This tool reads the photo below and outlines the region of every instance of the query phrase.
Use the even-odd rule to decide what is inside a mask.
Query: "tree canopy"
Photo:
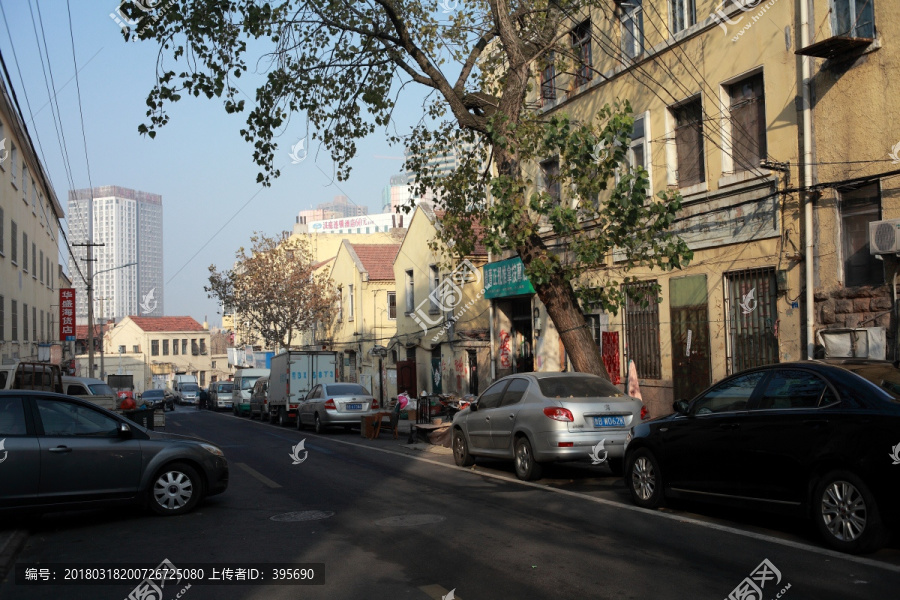
[[[624,300],[621,284],[635,266],[673,270],[690,261],[691,253],[684,242],[666,232],[681,204],[675,192],[651,198],[646,170],[627,165],[626,150],[633,121],[627,101],[605,106],[590,122],[578,122],[558,111],[543,113],[529,104],[537,74],[550,64],[559,77],[575,80],[592,66],[570,35],[588,17],[596,28],[618,24],[614,4],[604,0],[478,0],[443,5],[415,0],[170,0],[134,2],[124,8],[138,23],[125,37],[155,41],[160,47],[157,84],[148,95],[148,120],[138,130],[152,137],[169,120],[166,107],[186,94],[222,99],[227,113],[249,110],[242,134],[254,148],[253,160],[262,168],[257,179],[265,184],[280,174],[274,164],[277,139],[291,115],[304,113],[335,163],[338,179],[348,178],[359,139],[379,131],[391,142],[404,144],[409,151],[406,165],[420,191],[433,190],[442,218],[439,240],[461,257],[473,249],[477,229],[492,252],[513,252],[522,259],[526,272],[557,329],[576,370],[607,374],[578,302],[581,298],[614,313]],[[427,92],[421,121],[409,131],[397,131],[394,116],[399,96],[415,86]],[[249,108],[235,85],[238,78],[254,69],[265,75]],[[438,170],[433,159],[454,152],[459,166],[449,175]],[[255,62],[248,54],[251,48],[265,53]]]
[[[210,297],[218,299],[226,309],[234,312],[236,322],[234,327],[259,333],[269,348],[288,348],[295,335],[312,329],[318,322],[330,322],[335,302],[334,291],[325,274],[317,271],[313,256],[305,239],[300,237],[290,237],[287,231],[273,238],[257,232],[251,238],[253,245],[249,253],[242,247],[236,253],[236,261],[232,269],[218,271],[214,265],[210,266],[209,286],[203,287]]]

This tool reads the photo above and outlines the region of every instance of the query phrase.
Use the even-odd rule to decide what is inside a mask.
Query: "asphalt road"
[[[485,463],[468,470],[453,466],[451,455],[410,451],[400,439],[363,440],[357,431],[317,435],[219,414],[181,409],[167,415],[168,431],[202,436],[221,446],[229,460],[232,478],[227,493],[208,499],[194,513],[165,519],[134,510],[78,512],[49,515],[37,520],[16,564],[52,568],[58,581],[64,576],[64,564],[78,563],[96,568],[126,567],[131,563],[155,566],[166,560],[176,568],[203,568],[207,577],[217,568],[259,568],[270,582],[272,565],[313,566],[315,586],[224,583],[169,582],[159,600],[246,599],[439,599],[454,590],[455,598],[485,600],[524,598],[725,599],[762,564],[762,599],[896,599],[900,593],[900,553],[895,546],[868,557],[845,556],[821,548],[807,524],[761,515],[736,515],[731,511],[684,505],[664,512],[639,510],[629,504],[621,481],[596,468],[579,465],[553,467],[539,484],[517,482],[505,463]],[[17,584],[12,572],[0,586],[0,599],[135,599],[135,580],[102,585]],[[306,448],[298,465],[292,457],[292,448],[302,439]]]

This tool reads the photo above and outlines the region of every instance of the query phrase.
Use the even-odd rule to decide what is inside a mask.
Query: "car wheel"
[[[651,451],[645,448],[641,448],[633,453],[629,458],[626,470],[626,485],[631,495],[633,503],[644,508],[657,508],[664,504],[662,476],[657,460]]]
[[[519,437],[515,443],[515,470],[518,478],[526,481],[530,481],[540,479],[542,472],[542,465],[535,460],[533,450],[530,441],[525,437]]]
[[[468,453],[468,446],[464,434],[460,429],[455,429],[453,432],[453,439],[452,443],[454,458],[456,465],[462,467],[468,467],[473,465],[475,461],[473,456]]]
[[[325,429],[324,425],[321,421],[318,413],[315,414],[314,429],[315,433],[320,434],[324,433],[324,429]]]
[[[288,424],[287,411],[282,407],[280,407],[278,413],[278,425],[285,428]]]
[[[305,429],[305,425],[303,424],[299,410],[298,410],[297,414],[296,423],[296,427],[298,431],[302,431]]]
[[[610,458],[606,461],[608,466],[613,475],[617,477],[622,477],[624,470],[624,458]]]
[[[855,554],[871,552],[883,546],[888,540],[889,534],[882,522],[876,502],[868,488],[860,478],[849,472],[843,471],[832,471],[822,478],[816,487],[813,498],[813,512],[817,528],[828,545],[837,550]]]
[[[157,474],[149,490],[150,498],[150,505],[153,511],[160,515],[171,516],[183,514],[193,509],[203,496],[202,481],[197,471],[189,465],[176,462],[165,466]]]

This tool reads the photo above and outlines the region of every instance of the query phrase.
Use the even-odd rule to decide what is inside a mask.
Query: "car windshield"
[[[90,384],[88,385],[93,395],[115,395],[115,393],[111,387],[107,384],[103,383],[99,383],[97,384]]]
[[[246,377],[241,379],[241,390],[252,390],[256,381],[258,380],[260,376],[253,377]]]
[[[340,383],[336,384],[327,385],[327,394],[331,396],[365,395],[369,395],[369,391],[363,386],[358,384]]]
[[[187,392],[195,392],[199,393],[200,389],[198,385],[194,384],[186,384],[182,386],[182,391]]]
[[[218,393],[231,393],[233,390],[233,386],[232,384],[229,384],[225,385],[220,385],[218,388]]]
[[[581,376],[573,376],[571,377],[553,377],[539,378],[538,383],[543,395],[548,398],[582,398],[605,397],[619,397],[625,395],[609,382],[599,377]]]

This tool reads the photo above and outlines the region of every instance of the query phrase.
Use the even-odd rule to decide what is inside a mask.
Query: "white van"
[[[234,381],[232,396],[233,410],[235,416],[250,415],[250,403],[251,393],[257,380],[261,377],[270,375],[270,369],[244,368],[235,370]]]

